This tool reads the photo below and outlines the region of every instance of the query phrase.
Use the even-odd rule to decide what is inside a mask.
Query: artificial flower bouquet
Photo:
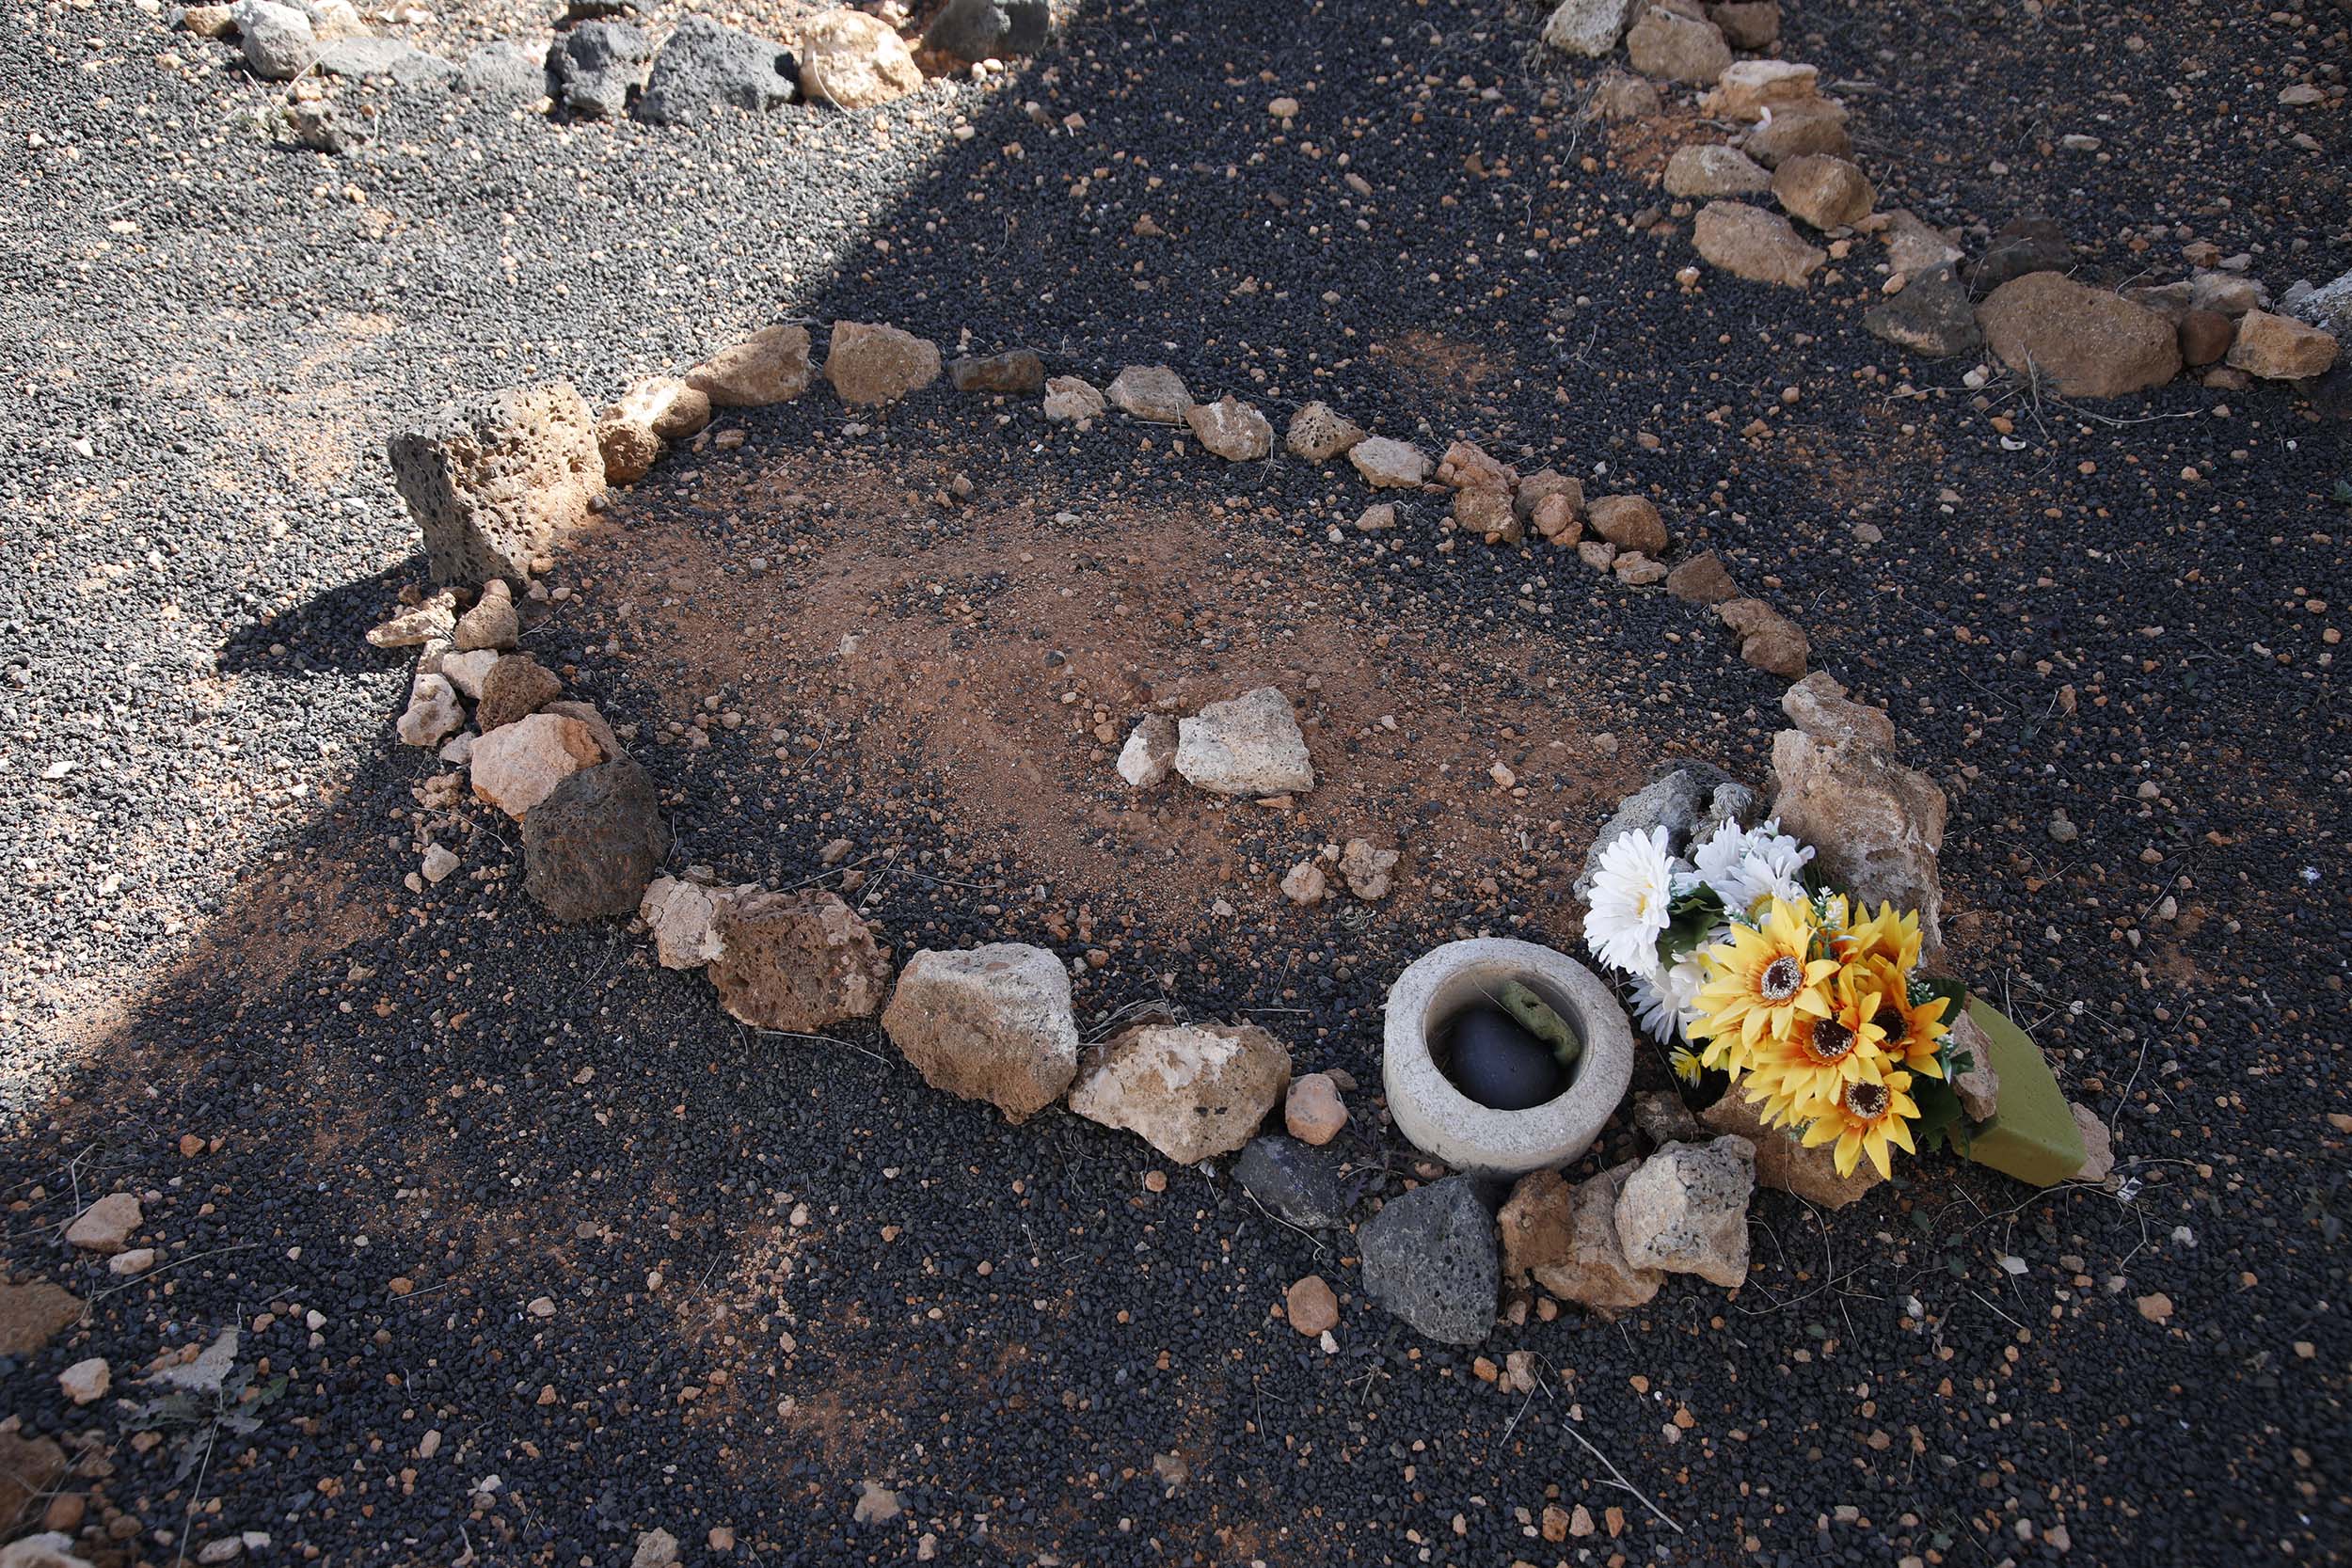
[[[1596,874],[1585,927],[1587,944],[1604,965],[1627,978],[1637,1021],[1667,1052],[1669,1066],[1688,1084],[1718,1071],[1755,1105],[1764,1125],[1799,1130],[1807,1148],[1832,1145],[1836,1173],[1850,1176],[1866,1154],[1882,1177],[1891,1176],[1890,1145],[1916,1154],[1959,1124],[1959,1106],[1947,1079],[1969,1064],[1951,1059],[1947,1024],[1963,994],[1958,985],[1923,974],[1918,914],[1883,904],[1875,914],[1808,872],[1816,853],[1770,820],[1752,830],[1727,820],[1694,847],[1689,863],[1672,854],[1666,828],[1626,832],[1606,847]]]

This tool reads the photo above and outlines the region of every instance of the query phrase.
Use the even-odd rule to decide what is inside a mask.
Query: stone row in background
[[[382,79],[411,90],[439,89],[547,102],[550,109],[591,119],[628,115],[657,125],[692,122],[723,105],[756,113],[799,101],[857,110],[885,103],[921,87],[925,76],[916,50],[937,70],[972,67],[1032,53],[1045,45],[1053,24],[1047,0],[952,0],[914,47],[889,24],[863,10],[838,9],[815,17],[787,46],[699,16],[685,16],[657,47],[643,8],[629,0],[570,0],[552,42],[505,40],[480,46],[460,61],[446,60],[399,40],[376,36],[350,0],[236,0],[185,8],[180,25],[200,37],[236,40],[248,71],[263,80],[300,82],[289,117],[298,140],[322,151],[347,151],[365,133],[319,98],[319,77]]]
[[[2165,285],[2106,290],[2069,277],[2075,256],[2059,225],[2042,214],[2024,214],[1996,230],[1972,261],[1955,230],[1939,230],[1906,210],[1876,213],[1877,190],[1853,157],[1848,107],[1820,90],[1815,66],[1775,58],[1737,58],[1733,51],[1770,52],[1779,44],[1779,0],[1702,6],[1694,0],[1562,0],[1544,29],[1546,41],[1568,54],[1608,56],[1622,39],[1633,70],[1672,87],[1705,90],[1696,106],[1729,139],[1677,148],[1661,176],[1668,196],[1698,203],[1691,236],[1703,261],[1745,280],[1804,289],[1827,263],[1846,261],[1867,236],[1884,243],[1884,301],[1865,313],[1865,329],[1894,345],[1932,359],[1988,351],[2004,366],[2069,398],[2108,398],[2153,388],[2190,369],[2217,388],[2242,389],[2254,378],[2299,381],[2324,374],[2337,359],[2339,338],[2352,328],[2352,273],[2322,288],[2299,281],[2274,312],[2266,290],[2248,276],[2251,256],[2221,257],[2210,244],[2185,247],[2190,277]],[[1645,84],[1603,84],[1594,97],[1601,112],[1631,117],[1657,112],[1660,95]],[[1826,249],[1801,235],[1791,217],[1821,236]],[[1690,267],[1680,281],[1695,288],[1700,274]]]

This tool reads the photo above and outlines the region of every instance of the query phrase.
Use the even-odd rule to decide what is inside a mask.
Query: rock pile
[[[1607,55],[1622,38],[1634,71],[1670,86],[1708,88],[1696,105],[1705,123],[1735,127],[1727,141],[1685,144],[1671,154],[1661,180],[1670,197],[1705,201],[1692,221],[1692,244],[1708,264],[1749,281],[1800,289],[1869,234],[1884,241],[1885,301],[1864,313],[1865,329],[1900,348],[1931,359],[1969,354],[1988,345],[1999,363],[2070,398],[2110,398],[2162,385],[2188,367],[2220,387],[2249,377],[2300,381],[2322,375],[2336,362],[2338,339],[2352,326],[2352,274],[2323,290],[2298,283],[2284,314],[2267,312],[2260,286],[2224,271],[2200,270],[2179,283],[2112,291],[2068,277],[2074,254],[2058,225],[2038,213],[2012,218],[1970,262],[1954,238],[1906,211],[1874,212],[1878,193],[1853,158],[1847,106],[1820,92],[1818,68],[1788,59],[1734,57],[1773,48],[1781,32],[1778,0],[1701,6],[1691,0],[1560,0],[1542,31],[1545,42],[1569,55]],[[1620,119],[1657,113],[1659,93],[1635,78],[1614,78],[1595,88],[1594,111]],[[1791,218],[1829,240],[1825,249],[1801,235]]]

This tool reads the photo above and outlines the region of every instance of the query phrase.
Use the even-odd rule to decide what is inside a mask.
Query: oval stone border
[[[1539,1169],[1565,1167],[1584,1154],[1620,1104],[1629,1086],[1633,1059],[1631,1025],[1611,988],[1590,969],[1557,950],[1515,939],[1481,938],[1445,943],[1422,956],[1400,974],[1388,992],[1383,1039],[1383,1082],[1392,1120],[1410,1144],[1453,1168],[1481,1175],[1516,1178]],[[1467,1099],[1443,1074],[1429,1051],[1431,1024],[1496,986],[1514,979],[1529,986],[1565,1016],[1585,1045],[1569,1089],[1543,1105],[1521,1111],[1496,1111]]]

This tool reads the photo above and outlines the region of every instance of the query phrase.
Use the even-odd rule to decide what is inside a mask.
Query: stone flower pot
[[[1634,1047],[1629,1021],[1609,987],[1588,968],[1557,951],[1515,939],[1485,938],[1441,944],[1408,966],[1388,991],[1382,1071],[1389,1107],[1401,1132],[1414,1146],[1457,1170],[1504,1178],[1564,1165],[1582,1155],[1628,1092]],[[1432,1056],[1432,1037],[1456,1012],[1515,980],[1530,987],[1565,1019],[1584,1043],[1567,1089],[1541,1105],[1518,1111],[1493,1110],[1466,1097],[1450,1082]]]

